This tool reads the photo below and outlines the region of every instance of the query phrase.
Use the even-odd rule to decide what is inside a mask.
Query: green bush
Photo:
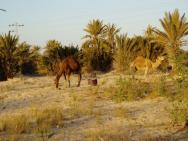
[[[107,94],[104,94],[109,97],[113,100],[117,102],[130,101],[138,100],[147,96],[150,92],[149,84],[147,83],[142,82],[142,83],[138,81],[134,80],[129,80],[122,78],[120,78],[117,80],[116,87],[110,88],[106,90]]]
[[[180,125],[185,124],[185,123],[188,119],[188,68],[183,65],[180,63],[181,61],[177,59],[176,67],[177,67],[175,80],[174,81],[174,87],[176,91],[176,94],[174,95],[168,95],[168,98],[171,100],[172,104],[172,108],[170,110],[172,121],[173,124],[176,125]]]
[[[176,101],[175,99],[172,104],[172,108],[170,113],[171,113],[172,122],[174,125],[179,124],[184,124],[188,118],[188,94],[183,95],[178,97],[176,97]]]
[[[78,56],[78,52],[79,52],[78,46],[76,46],[76,47],[72,45],[70,46],[62,46],[61,43],[55,40],[49,40],[46,45],[45,50],[43,54],[42,61],[44,65],[47,69],[47,72],[50,74],[57,74],[55,73],[59,70],[57,70],[57,64],[62,60],[68,56],[73,55],[77,57]]]
[[[112,61],[113,59],[111,49],[106,46],[101,46],[100,48],[90,47],[82,48],[82,61],[84,68],[85,71],[88,72],[95,70],[98,71],[104,71],[102,72],[109,71],[111,69],[112,65]]]

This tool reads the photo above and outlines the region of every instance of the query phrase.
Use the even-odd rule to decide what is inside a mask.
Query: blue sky
[[[0,8],[6,9],[7,12],[0,11],[1,20],[0,23],[0,33],[4,33],[9,31],[11,28],[7,25],[17,22],[24,25],[24,27],[19,29],[20,39],[22,41],[27,41],[28,43],[37,45],[44,46],[48,40],[53,39],[59,40],[63,44],[81,44],[82,40],[81,39],[84,35],[84,28],[90,20],[95,19],[100,19],[104,21],[104,23],[113,23],[120,27],[122,34],[126,32],[131,36],[135,34],[142,34],[149,23],[154,26],[160,27],[159,19],[163,17],[165,11],[172,11],[177,7],[181,13],[186,13],[186,17],[188,18],[188,0],[0,0]]]

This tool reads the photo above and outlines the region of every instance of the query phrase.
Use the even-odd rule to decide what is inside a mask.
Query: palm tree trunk
[[[175,48],[169,47],[167,49],[167,54],[169,59],[169,63],[172,67],[172,72],[175,73],[176,73],[177,69],[177,65],[176,62],[177,64],[176,59],[176,52]]]

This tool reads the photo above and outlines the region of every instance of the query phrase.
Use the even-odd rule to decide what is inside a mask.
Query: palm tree
[[[84,65],[88,70],[89,71],[94,70],[98,70],[102,69],[103,71],[103,66],[101,69],[101,63],[105,61],[104,56],[109,56],[106,54],[110,54],[107,50],[107,44],[105,40],[106,33],[105,31],[106,25],[103,24],[103,21],[101,21],[97,19],[98,20],[93,20],[89,22],[89,23],[84,30],[87,34],[82,38],[85,39],[85,40],[82,46],[82,53]],[[103,65],[104,66],[106,66],[104,62]],[[103,59],[103,60],[101,59],[102,57]],[[106,60],[111,60],[109,59],[108,59]],[[109,61],[108,61],[106,62],[111,62]]]
[[[54,72],[54,67],[53,65],[58,61],[61,59],[60,51],[62,47],[61,43],[55,40],[49,40],[46,45],[45,50],[43,56],[43,60],[45,65],[46,65],[49,72]]]
[[[116,45],[115,41],[115,38],[118,33],[120,32],[120,28],[118,28],[113,24],[108,24],[105,29],[106,36],[106,40],[109,46],[112,50],[112,52],[113,52],[115,48],[115,43]]]
[[[17,71],[18,71],[16,65],[17,67],[17,58],[16,54],[17,44],[19,39],[15,34],[14,36],[10,34],[10,32],[7,34],[1,35],[0,38],[0,43],[1,41],[0,48],[0,56],[2,60],[1,62],[8,78],[12,78]]]
[[[154,30],[157,28],[150,25],[148,25],[148,26],[144,34],[145,34],[145,37],[151,39],[152,37],[152,39],[156,37],[156,35],[154,31]]]
[[[116,51],[114,57],[115,62],[115,66],[121,71],[122,71],[126,70],[131,60],[133,60],[133,59],[138,51],[137,42],[138,41],[133,38],[129,38],[126,33],[122,35],[117,35],[116,38]]]
[[[163,28],[163,31],[159,30],[160,29],[155,29],[154,32],[158,35],[157,37],[157,41],[164,46],[168,54],[169,60],[174,65],[176,57],[176,51],[185,44],[185,36],[188,35],[188,23],[186,19],[185,15],[184,13],[181,17],[179,11],[176,9],[174,12],[170,13],[171,12],[167,13],[166,11],[164,18],[159,20]]]
[[[100,40],[103,40],[105,36],[105,25],[103,25],[103,21],[101,21],[97,19],[98,20],[94,20],[89,23],[84,30],[84,31],[88,34],[84,36],[83,39],[86,39],[85,44],[87,43],[90,47],[95,47],[99,48],[100,47],[99,44]]]
[[[40,60],[42,60],[41,56],[39,52],[40,48],[37,46],[33,46],[33,47],[27,43],[26,42],[22,42],[24,43],[19,44],[16,51],[16,55],[18,59],[19,68],[22,75],[23,74],[36,74],[38,70],[38,66],[42,64],[39,63],[43,62]]]
[[[16,54],[19,58],[19,63],[18,61],[19,65],[20,65],[27,61],[28,60],[30,48],[31,46],[25,42],[24,42],[20,44],[19,44],[16,50]]]

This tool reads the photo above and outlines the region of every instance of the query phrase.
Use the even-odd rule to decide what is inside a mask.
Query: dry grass
[[[72,95],[71,95],[68,103],[69,109],[67,115],[71,116],[70,117],[70,119],[78,118],[82,116],[91,115],[93,114],[94,104],[95,104],[94,99],[88,99],[86,103],[83,98],[83,97],[76,95],[78,94],[74,94]]]
[[[26,131],[28,127],[28,121],[26,116],[22,114],[17,114],[19,115],[13,115],[9,116],[11,115],[1,118],[0,121],[0,131],[6,131],[10,133],[21,134],[25,132],[26,132]]]
[[[2,101],[4,109],[0,110],[0,137],[3,137],[3,141],[7,139],[17,141],[22,139],[29,140],[47,140],[51,141],[55,140],[59,141],[63,139],[70,140],[107,141],[131,140],[135,138],[140,140],[143,135],[151,134],[148,140],[167,133],[171,133],[175,130],[173,128],[167,132],[165,127],[159,125],[161,124],[168,126],[171,119],[169,115],[165,109],[170,105],[166,99],[167,98],[158,98],[158,97],[166,94],[166,88],[163,95],[160,94],[166,84],[166,79],[163,85],[160,83],[164,81],[159,78],[152,81],[151,86],[148,83],[141,80],[131,80],[125,77],[120,78],[120,75],[112,74],[103,74],[98,77],[99,86],[94,87],[88,86],[87,81],[83,80],[79,88],[75,87],[77,81],[77,77],[71,76],[71,88],[67,88],[64,80],[60,81],[61,90],[55,90],[52,77],[46,77],[26,78],[13,80],[3,83],[3,85],[10,85],[11,87],[2,92],[1,96],[4,97]],[[154,87],[154,83],[161,86]],[[182,86],[180,87],[181,93],[183,93]],[[141,133],[140,128],[144,128]]]
[[[113,112],[113,116],[123,118],[128,118],[128,113],[127,109],[126,109],[123,107],[120,107],[116,108]]]
[[[131,136],[130,138],[131,132],[119,125],[113,125],[115,124],[104,127],[106,126],[97,126],[97,128],[94,128],[88,131],[87,130],[86,136],[87,140],[90,141],[126,141],[124,140],[129,141],[131,141]]]
[[[47,108],[42,110],[32,109],[31,110],[21,114],[13,115],[6,115],[0,119],[0,131],[5,133],[4,134],[11,140],[15,140],[15,141],[19,140],[18,135],[26,133],[29,134],[35,134],[43,139],[48,138],[48,136],[54,127],[55,128],[62,128],[63,126],[63,120],[64,118],[63,113],[63,109],[60,107],[50,107],[52,108]]]

